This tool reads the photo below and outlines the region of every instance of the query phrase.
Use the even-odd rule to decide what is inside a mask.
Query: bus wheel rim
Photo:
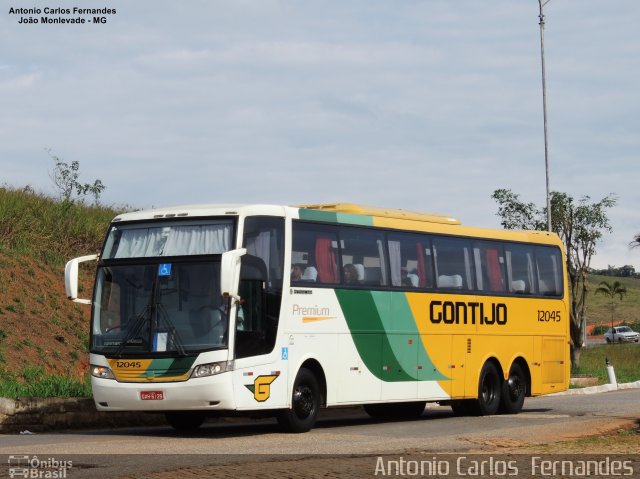
[[[515,401],[523,394],[523,390],[524,386],[523,383],[518,375],[513,375],[509,377],[508,383],[510,398]]]
[[[293,409],[298,417],[303,418],[309,417],[313,413],[315,406],[313,392],[311,388],[305,385],[297,387],[293,396]]]
[[[482,386],[482,395],[485,405],[491,403],[495,399],[496,391],[491,379],[488,374],[484,379]]]

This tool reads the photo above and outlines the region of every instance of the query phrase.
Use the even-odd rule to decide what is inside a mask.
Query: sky
[[[69,163],[79,161],[81,183],[100,179],[107,187],[100,200],[109,205],[145,208],[198,203],[262,203],[291,204],[347,202],[446,214],[474,226],[500,228],[493,190],[508,187],[525,201],[544,206],[546,197],[540,45],[539,6],[536,0],[172,0],[0,0],[0,184],[56,194],[49,175],[54,165],[50,153]],[[640,2],[636,0],[552,0],[544,6],[550,189],[597,201],[614,193],[618,204],[608,212],[613,231],[600,242],[591,267],[632,265],[640,271],[640,248],[631,251],[628,244],[640,230]],[[9,14],[11,8],[112,8],[105,24],[19,24],[20,17],[40,19],[43,15]],[[56,17],[92,19],[91,14]]]

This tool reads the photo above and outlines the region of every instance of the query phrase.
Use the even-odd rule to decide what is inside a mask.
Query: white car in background
[[[604,336],[607,343],[618,342],[638,342],[640,338],[640,333],[633,331],[629,326],[617,326],[608,329]]]

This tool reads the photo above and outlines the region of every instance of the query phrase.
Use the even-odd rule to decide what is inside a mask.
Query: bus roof
[[[357,224],[412,231],[426,231],[444,234],[453,234],[483,238],[498,238],[518,241],[562,245],[561,241],[556,234],[545,231],[525,231],[481,228],[477,227],[463,226],[459,220],[445,215],[415,212],[408,210],[361,205],[352,203],[328,203],[291,206],[260,204],[209,204],[187,205],[122,213],[115,217],[113,222],[142,221],[190,217],[259,215],[276,216],[286,216],[292,213],[295,218],[299,212],[301,218],[349,224]]]
[[[285,209],[283,206],[254,204],[255,205],[231,204],[194,204],[150,209],[123,213],[117,215],[112,222],[150,220],[193,217],[222,216],[237,216],[243,212],[251,211],[251,214],[260,214],[280,216],[284,215]]]
[[[505,239],[514,241],[553,244],[558,245],[562,244],[557,235],[546,231],[493,229],[469,226],[463,226],[459,220],[448,216],[429,213],[422,213],[406,210],[361,205],[350,203],[333,203],[329,204],[313,204],[300,206],[301,218],[303,211],[318,213],[311,215],[305,215],[305,219],[314,219],[349,224],[357,224],[411,231],[420,231],[482,238]],[[369,218],[368,222],[357,218]]]
[[[334,203],[328,204],[300,205],[301,208],[342,213],[358,214],[379,217],[417,221],[453,225],[461,225],[460,221],[454,218],[443,215],[431,213],[423,213],[400,209],[387,208],[363,205],[351,203]]]

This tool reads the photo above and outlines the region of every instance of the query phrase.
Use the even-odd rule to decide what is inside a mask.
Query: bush
[[[24,368],[18,377],[13,376],[5,373],[0,379],[0,397],[8,397],[12,398],[23,397],[91,397],[91,391],[88,375],[83,382],[77,379],[47,374],[42,367],[36,366],[30,366]]]

